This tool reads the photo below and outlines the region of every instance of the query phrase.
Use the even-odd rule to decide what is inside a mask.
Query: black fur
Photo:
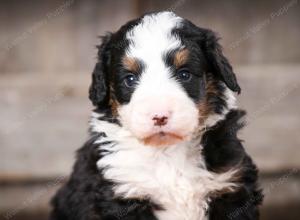
[[[129,220],[146,219],[155,219],[151,210],[158,207],[148,201],[114,199],[112,188],[113,184],[102,177],[101,172],[96,166],[96,162],[100,158],[99,147],[93,143],[105,134],[94,134],[77,153],[77,159],[73,169],[73,172],[69,180],[65,186],[60,189],[52,201],[54,208],[50,217],[51,220],[102,220],[123,219]]]
[[[95,106],[104,106],[108,104],[109,96],[109,90],[108,86],[109,78],[109,66],[111,59],[111,47],[110,49],[111,44],[109,43],[111,38],[111,34],[108,34],[102,38],[102,45],[98,47],[98,61],[96,65],[92,74],[92,83],[89,90],[89,97],[92,102]]]
[[[222,52],[222,48],[218,41],[219,39],[214,32],[208,29],[200,28],[195,25],[189,21],[185,19],[184,25],[180,28],[172,30],[176,34],[180,36],[185,45],[191,45],[192,48],[197,48],[198,52],[200,49],[204,55],[206,60],[208,64],[208,71],[212,72],[215,76],[222,80],[232,91],[240,93],[241,90],[237,82],[235,75],[229,62]]]
[[[225,120],[220,122],[211,130],[205,133],[202,140],[204,147],[203,155],[204,155],[208,169],[217,172],[223,169],[228,169],[237,166],[242,168],[241,172],[239,175],[238,182],[241,186],[240,190],[235,193],[228,193],[212,200],[209,212],[210,220],[225,219],[257,219],[259,218],[257,206],[261,203],[263,196],[257,185],[258,173],[257,169],[250,158],[245,151],[240,140],[237,137],[237,131],[243,127],[243,122],[242,118],[246,113],[243,111],[235,110],[228,113]]]
[[[189,44],[185,44],[186,48],[190,51],[188,61],[182,66],[178,68],[176,68],[173,62],[175,54],[178,50],[172,50],[167,53],[164,58],[165,61],[167,66],[171,69],[173,77],[176,78],[177,72],[181,70],[182,69],[187,69],[191,74],[191,80],[187,82],[183,82],[179,80],[178,80],[184,88],[189,96],[190,97],[197,103],[204,97],[205,93],[205,74],[208,70],[207,63],[205,59],[204,55],[200,49],[196,49],[196,48]]]
[[[124,75],[124,68],[120,66],[121,60],[129,43],[125,36],[127,31],[131,29],[136,25],[137,25],[141,18],[138,18],[125,24],[115,33],[109,33],[102,37],[102,44],[96,48],[98,48],[98,62],[97,62],[92,75],[92,83],[89,90],[89,97],[93,104],[95,106],[99,108],[107,107],[109,103],[109,98],[115,98],[122,104],[128,102],[130,98],[133,91],[127,91],[120,88],[121,80]],[[111,91],[109,87],[110,82],[116,91]],[[112,94],[110,93],[115,92]]]

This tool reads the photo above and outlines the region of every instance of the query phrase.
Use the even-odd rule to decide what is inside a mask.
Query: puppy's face
[[[232,99],[229,89],[239,92],[239,88],[230,65],[227,60],[222,54],[215,35],[211,31],[199,28],[170,12],[162,12],[154,14],[150,14],[126,24],[116,33],[106,36],[99,50],[99,60],[93,74],[93,80],[90,90],[90,98],[99,109],[105,107],[111,109],[114,117],[118,118],[121,125],[130,131],[134,137],[147,145],[156,146],[168,146],[182,141],[189,140],[206,126],[212,126],[225,115],[232,106]]]

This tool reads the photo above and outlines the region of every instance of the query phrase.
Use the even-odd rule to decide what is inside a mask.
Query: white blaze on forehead
[[[167,51],[171,49],[179,48],[181,45],[181,41],[176,36],[171,34],[171,32],[175,27],[180,27],[182,19],[171,12],[160,12],[160,13],[148,15],[142,18],[141,23],[136,26],[125,35],[130,42],[130,44],[126,54],[131,57],[135,57],[140,59],[147,63],[150,62],[161,60],[163,54]]]
[[[139,59],[146,65],[141,77],[138,88],[143,90],[143,95],[147,95],[148,91],[152,94],[155,89],[159,92],[163,92],[162,85],[163,84],[166,89],[168,83],[172,87],[179,87],[175,80],[170,80],[171,76],[171,73],[165,63],[164,59],[164,55],[169,51],[183,47],[179,38],[172,34],[172,30],[175,28],[180,27],[182,19],[171,12],[162,12],[155,14],[147,15],[143,17],[140,23],[127,33],[126,37],[129,39],[130,43],[126,53],[127,56]]]

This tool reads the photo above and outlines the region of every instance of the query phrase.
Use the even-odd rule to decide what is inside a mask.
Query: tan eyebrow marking
[[[125,56],[124,58],[123,56],[122,62],[125,68],[131,72],[134,73],[138,73],[138,72],[140,68],[139,64],[137,60],[133,58]]]
[[[183,49],[181,50],[176,52],[174,58],[174,63],[176,67],[177,68],[178,68],[186,63],[188,59],[189,51],[187,49]]]

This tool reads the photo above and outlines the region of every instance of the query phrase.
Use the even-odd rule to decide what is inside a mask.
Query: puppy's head
[[[190,139],[206,127],[213,126],[217,121],[222,119],[229,109],[234,106],[234,99],[233,92],[240,92],[240,88],[237,82],[231,66],[222,53],[218,39],[212,31],[200,28],[188,21],[177,16],[171,12],[160,12],[146,15],[138,19],[129,22],[123,26],[115,33],[106,35],[103,39],[102,45],[99,47],[98,60],[92,76],[92,84],[90,88],[90,99],[98,109],[110,108],[114,116],[119,120],[121,125],[130,131],[134,137],[148,145],[157,146],[167,146]]]

